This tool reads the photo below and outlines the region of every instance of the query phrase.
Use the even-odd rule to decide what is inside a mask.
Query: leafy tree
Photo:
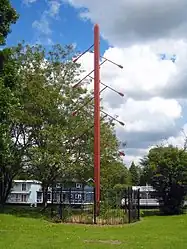
[[[73,145],[73,149],[77,148],[77,144],[72,142],[73,127],[76,131],[76,126],[74,126],[77,119],[72,116],[73,108],[76,108],[78,103],[78,98],[80,94],[86,92],[82,89],[77,89],[72,92],[72,82],[76,83],[75,79],[78,69],[78,65],[75,64],[70,60],[72,55],[72,47],[68,46],[63,48],[58,45],[54,46],[52,50],[48,52],[41,46],[35,46],[33,47],[20,45],[19,52],[17,56],[20,66],[19,74],[23,83],[23,86],[20,91],[22,103],[21,104],[24,111],[24,129],[27,135],[31,140],[32,146],[28,147],[26,157],[26,167],[29,175],[41,181],[44,194],[44,201],[46,204],[46,199],[45,199],[48,187],[58,178],[67,178],[69,171],[70,173],[71,166],[74,162],[71,145]]]
[[[9,32],[10,34],[10,28],[11,24],[16,23],[16,22],[18,18],[18,13],[17,15],[16,11],[11,5],[9,0],[1,0],[0,9],[0,45],[4,45],[5,44],[5,40],[8,34]]]
[[[130,167],[129,170],[131,180],[131,184],[134,186],[138,186],[140,181],[140,173],[138,167],[134,164],[136,163],[132,162]]]
[[[12,181],[14,177],[18,174],[22,166],[22,157],[23,157],[26,144],[24,142],[20,143],[20,139],[24,137],[22,122],[16,114],[20,108],[19,95],[19,91],[20,83],[19,78],[17,74],[19,68],[17,63],[13,58],[13,49],[3,49],[4,58],[6,58],[4,62],[4,66],[0,74],[0,204],[4,204],[7,198],[12,186]],[[22,112],[20,109],[20,114]]]
[[[103,191],[106,191],[107,189],[111,189],[115,187],[115,186],[119,184],[125,188],[129,183],[129,179],[128,170],[122,162],[120,161],[112,160],[114,161],[103,162],[101,165],[101,182]]]
[[[8,34],[9,32],[10,34],[10,28],[11,24],[17,23],[16,22],[18,18],[18,13],[17,15],[16,11],[11,5],[9,0],[1,0],[0,7],[0,45],[4,45],[5,44],[5,40]]]
[[[19,84],[16,78],[16,66],[14,62],[11,57],[12,53],[11,49],[5,49],[0,52],[0,205],[4,204],[7,198],[12,186],[12,180],[20,168],[22,154],[23,150],[23,146],[19,144],[19,138],[22,131],[15,125],[16,121],[12,116],[17,107],[17,103],[19,102],[14,94],[16,90],[16,85]],[[2,0],[0,4],[0,45],[4,45],[6,37],[10,31],[10,25],[16,22],[18,16],[16,12],[12,7],[9,0]],[[14,137],[14,140],[11,138]]]
[[[4,203],[11,189],[13,179],[22,175],[42,181],[42,185],[44,194],[44,203],[46,203],[46,195],[48,187],[58,180],[62,181],[76,179],[83,181],[93,177],[93,147],[94,142],[93,135],[93,105],[92,96],[81,87],[73,89],[72,87],[79,79],[79,65],[72,62],[73,51],[71,46],[62,47],[58,45],[54,46],[51,51],[46,51],[43,47],[38,45],[31,47],[20,43],[17,47],[7,52],[7,59],[1,75],[1,97],[0,101],[1,123],[1,167],[0,177],[1,189],[6,190],[1,199]],[[124,167],[119,161],[118,150],[118,143],[113,131],[111,124],[106,118],[102,117],[101,124],[101,164],[103,170],[108,168],[107,174],[102,175],[103,184],[108,178],[112,179],[116,175],[113,185],[120,182],[125,183],[125,177],[123,173]],[[79,110],[75,116],[71,115],[75,110]],[[110,167],[111,167],[114,175],[110,174]],[[89,104],[85,105],[88,101],[89,99]]]
[[[187,154],[185,150],[177,148],[172,146],[166,147],[157,147],[150,150],[148,156],[143,159],[141,163],[144,168],[144,173],[147,180],[154,188],[157,192],[157,195],[161,205],[160,206],[161,211],[166,214],[178,214],[182,212],[182,208],[184,203],[185,191],[184,185],[187,185]]]
[[[25,166],[32,177],[41,180],[45,198],[48,187],[56,181],[63,181],[75,179],[79,180],[83,182],[93,177],[93,146],[94,142],[93,129],[93,105],[92,96],[86,93],[86,90],[81,87],[75,89],[71,87],[79,80],[79,66],[71,61],[73,50],[70,46],[63,48],[58,45],[54,46],[52,50],[47,52],[42,46],[26,47],[20,45],[17,55],[17,59],[21,65],[19,74],[23,83],[20,93],[22,103],[21,104],[24,114],[23,116],[24,130],[32,144],[27,150]],[[101,123],[101,158],[102,168],[105,163],[112,166],[118,159],[118,142],[113,132],[111,124],[106,119],[102,118]],[[79,110],[75,116],[71,115],[75,110]],[[118,166],[120,178],[122,171]]]

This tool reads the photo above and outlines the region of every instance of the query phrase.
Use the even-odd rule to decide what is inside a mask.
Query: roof
[[[37,180],[14,180],[14,183],[30,183],[37,184],[41,184],[41,182]]]
[[[145,185],[147,186],[132,186],[132,189],[135,190],[141,189],[140,190],[140,192],[148,191],[153,192],[151,191],[155,191],[153,187],[149,185]]]

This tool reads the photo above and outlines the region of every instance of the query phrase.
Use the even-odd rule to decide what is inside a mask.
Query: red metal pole
[[[94,27],[94,174],[95,190],[96,210],[97,215],[99,214],[100,204],[100,66],[99,62],[100,58],[99,30],[99,26],[96,24]]]

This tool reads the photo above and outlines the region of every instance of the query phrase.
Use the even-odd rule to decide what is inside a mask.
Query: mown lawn
[[[155,216],[145,218],[141,221],[135,224],[121,226],[121,227],[100,226],[100,227],[95,226],[60,224],[51,223],[41,218],[18,217],[18,216],[7,214],[0,214],[0,249],[81,249],[108,249],[112,248],[121,249],[183,249],[187,248],[187,215],[167,217]]]

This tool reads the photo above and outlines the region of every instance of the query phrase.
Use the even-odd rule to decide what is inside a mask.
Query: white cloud
[[[113,47],[106,50],[104,56],[124,66],[123,70],[107,62],[101,68],[101,78],[102,82],[126,94],[124,98],[109,90],[107,90],[102,94],[104,109],[109,113],[113,115],[118,115],[120,120],[124,121],[127,126],[123,127],[116,125],[116,130],[118,138],[122,141],[127,141],[127,147],[125,150],[126,154],[125,161],[129,164],[130,160],[134,159],[136,161],[145,154],[150,146],[155,145],[170,137],[175,137],[181,129],[180,121],[184,122],[183,111],[183,106],[180,98],[181,94],[171,87],[175,85],[183,87],[185,82],[179,79],[184,77],[185,66],[187,62],[185,55],[187,52],[187,42],[180,40],[170,40],[166,41],[158,41],[143,45],[139,44],[130,46],[126,48]],[[174,50],[177,55],[177,59],[176,63],[169,61],[163,61],[158,58],[157,54],[159,49],[163,50],[167,48],[168,53]],[[86,71],[83,76],[93,69],[93,54],[87,53],[80,61],[83,67]],[[167,95],[170,90],[172,97]],[[93,84],[88,89],[93,89]]]
[[[60,8],[62,4],[62,2],[57,0],[50,0],[52,1],[47,1],[47,3],[48,9],[43,11],[42,15],[41,16],[40,20],[36,20],[32,23],[32,27],[37,30],[40,37],[40,40],[42,35],[44,39],[42,40],[50,39],[51,41],[51,37],[49,37],[52,33],[51,24],[51,20],[60,18],[59,17],[59,14]],[[30,0],[34,2],[36,1],[32,0]],[[30,3],[32,3],[31,1]]]
[[[54,0],[53,0],[49,2],[49,8],[48,12],[50,16],[54,18],[55,17],[56,18],[58,16],[60,8],[62,3],[58,1]]]
[[[38,0],[23,0],[23,3],[27,5],[30,4],[34,3]]]
[[[178,133],[177,136],[171,136],[165,141],[165,145],[170,144],[174,145],[172,146],[177,146],[179,148],[184,148],[185,140],[186,138],[187,140],[187,122]]]
[[[187,58],[187,16],[186,14],[187,0],[159,0],[155,1],[145,0],[94,0],[62,0],[60,1],[54,0],[52,5],[48,4],[48,10],[43,13],[48,17],[43,19],[46,29],[46,33],[50,33],[46,21],[50,21],[50,18],[57,18],[61,2],[68,2],[73,6],[80,9],[82,18],[90,19],[92,23],[99,23],[102,36],[108,40],[113,46],[105,51],[104,56],[124,66],[122,70],[107,62],[101,67],[101,79],[104,83],[109,85],[125,94],[124,98],[108,90],[102,93],[103,103],[105,110],[113,115],[119,115],[119,119],[125,122],[126,126],[122,127],[116,124],[116,133],[120,141],[127,142],[126,154],[125,161],[129,163],[132,159],[136,161],[146,153],[151,146],[166,140],[175,144],[183,144],[183,139],[181,135],[181,127],[186,123],[187,115],[184,104],[187,98],[187,74],[186,70]],[[93,54],[88,53],[81,59],[82,66],[86,71],[83,76],[93,69]],[[158,58],[159,53],[177,54],[177,59],[175,64],[170,61],[163,61]],[[93,85],[88,88],[93,89]]]
[[[187,19],[186,12],[187,4],[186,0],[159,0],[155,1],[145,0],[110,0],[110,2],[107,0],[65,0],[72,5],[78,8],[82,7],[88,9],[80,14],[84,18],[90,19],[94,23],[99,23],[104,37],[112,43],[118,45],[131,42],[154,40],[158,38],[169,37],[176,37],[180,38],[186,36]]]
[[[41,33],[45,35],[50,35],[52,32],[52,30],[51,30],[48,18],[44,15],[43,14],[41,18],[38,22],[38,20],[36,20],[32,23],[32,27],[34,28]]]

